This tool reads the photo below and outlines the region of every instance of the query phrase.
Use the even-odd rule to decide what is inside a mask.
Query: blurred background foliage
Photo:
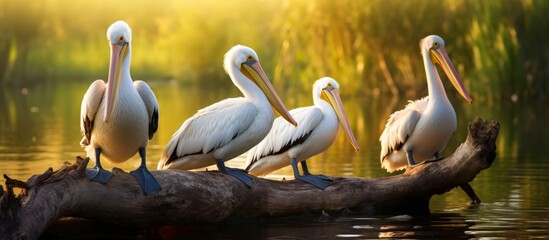
[[[62,82],[106,78],[109,52],[105,34],[107,27],[116,20],[123,19],[129,23],[133,31],[132,76],[136,79],[172,80],[209,85],[230,85],[222,67],[223,54],[232,46],[238,44],[248,45],[256,50],[265,69],[273,82],[290,93],[309,92],[311,82],[325,75],[332,76],[345,86],[346,94],[369,95],[389,94],[416,98],[426,94],[425,75],[419,51],[419,40],[427,35],[436,34],[444,37],[449,55],[476,101],[495,101],[536,97],[544,100],[549,92],[549,68],[545,67],[549,59],[549,48],[545,47],[549,25],[549,1],[539,0],[364,0],[300,0],[219,1],[163,0],[148,1],[124,0],[102,2],[79,0],[0,0],[0,80],[6,85],[26,85],[38,82]]]

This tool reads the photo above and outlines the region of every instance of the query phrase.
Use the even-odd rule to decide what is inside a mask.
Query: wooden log
[[[12,179],[5,175],[7,190],[0,188],[0,238],[35,239],[51,224],[63,217],[75,217],[86,218],[108,223],[144,226],[178,224],[214,223],[256,218],[328,213],[336,215],[343,212],[361,214],[425,214],[429,212],[429,200],[435,194],[441,194],[472,181],[480,171],[489,167],[495,158],[495,142],[500,124],[493,121],[485,121],[477,118],[469,124],[469,134],[465,142],[460,145],[452,155],[442,160],[412,168],[399,175],[375,179],[335,177],[330,186],[323,191],[297,180],[277,181],[253,177],[253,188],[248,188],[236,179],[215,171],[190,171],[174,170],[152,171],[162,187],[161,191],[145,196],[134,178],[127,173],[115,168],[111,180],[105,185],[87,180],[84,172],[89,160],[78,157],[75,164],[67,163],[55,172],[50,168],[43,173],[32,177],[25,182]],[[24,189],[16,196],[13,191],[15,187]]]

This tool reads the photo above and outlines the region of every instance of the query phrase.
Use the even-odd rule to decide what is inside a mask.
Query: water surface
[[[470,207],[468,197],[458,188],[445,194],[433,197],[430,204],[432,215],[423,217],[397,216],[342,216],[337,218],[314,216],[277,220],[265,220],[239,224],[169,228],[138,229],[117,227],[87,222],[78,224],[78,232],[70,223],[58,224],[43,236],[50,238],[63,237],[74,238],[114,237],[164,237],[229,238],[302,239],[310,238],[323,239],[357,239],[387,237],[406,238],[549,238],[549,194],[546,187],[549,182],[549,150],[544,145],[549,132],[545,126],[548,115],[542,103],[520,101],[516,102],[490,103],[476,102],[472,105],[468,105],[454,93],[450,94],[458,116],[458,129],[442,155],[449,155],[465,139],[467,123],[477,116],[501,122],[501,127],[497,142],[497,157],[492,167],[480,173],[471,184],[483,202],[480,207]],[[76,156],[81,156],[85,154],[79,143],[82,137],[79,127],[81,99],[91,81],[76,81],[68,84],[10,88],[0,90],[0,173],[18,179],[26,179],[51,167],[57,168],[66,161],[73,162]],[[351,176],[372,178],[390,175],[379,167],[379,137],[388,115],[406,104],[406,99],[396,99],[382,96],[349,98],[345,96],[345,89],[343,85],[340,92],[361,150],[356,154],[342,133],[334,145],[324,153],[314,157],[308,161],[312,172],[336,176]],[[154,170],[164,146],[183,121],[201,108],[224,98],[241,96],[233,86],[221,88],[188,86],[175,82],[152,82],[150,84],[156,94],[160,105],[160,128],[148,147],[148,167]],[[289,109],[312,104],[310,95],[286,96],[279,90],[280,95]],[[104,164],[107,169],[117,166],[129,172],[139,165],[138,156],[120,165]],[[291,177],[291,168],[284,168],[272,174],[276,177]],[[229,162],[230,166],[243,167],[245,159],[245,155]]]

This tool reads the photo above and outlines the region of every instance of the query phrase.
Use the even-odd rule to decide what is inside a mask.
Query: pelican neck
[[[313,101],[313,105],[318,108],[323,112],[325,113],[328,112],[333,113],[335,116],[335,111],[331,103],[322,98],[322,94],[323,88],[318,88],[315,86],[317,85],[313,86],[312,95]]]
[[[432,61],[430,57],[429,50],[423,48],[422,54],[424,62],[424,65],[426,73],[428,88],[429,100],[430,104],[433,102],[440,100],[448,101],[448,99],[443,85],[435,65]]]
[[[128,52],[125,58],[124,57],[124,62],[122,63],[121,76],[121,85],[132,84],[133,84],[133,80],[132,80],[130,72],[131,58],[131,44],[129,44],[128,48]]]
[[[323,99],[322,98],[322,88],[316,87],[316,83],[313,87],[312,93],[313,103],[315,106],[320,107],[325,105],[326,104],[324,103],[329,104],[328,102]]]
[[[257,85],[250,79],[240,72],[240,70],[236,65],[232,65],[228,70],[228,74],[231,79],[233,83],[243,94],[245,98],[250,99],[260,99],[266,102],[268,101],[265,95]]]

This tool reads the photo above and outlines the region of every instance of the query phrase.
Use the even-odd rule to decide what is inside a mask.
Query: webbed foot
[[[96,166],[95,167],[90,169],[86,169],[86,176],[92,181],[99,182],[103,184],[105,184],[109,181],[112,176],[112,173],[100,167]]]
[[[140,167],[130,172],[131,175],[136,179],[138,183],[141,187],[145,195],[147,195],[153,192],[161,190],[161,187],[155,178],[146,167],[142,166],[140,166]]]
[[[434,158],[432,159],[425,160],[419,163],[415,163],[414,158],[413,160],[413,155],[411,151],[407,152],[407,157],[408,163],[411,168],[428,163],[438,161],[444,158],[440,157],[439,152],[435,153]]]
[[[96,149],[95,150],[95,156],[96,160],[95,165],[94,167],[90,169],[86,169],[86,175],[90,180],[91,181],[99,182],[103,184],[105,184],[109,181],[112,176],[112,173],[102,168],[100,160],[101,150],[100,148]]]
[[[252,176],[248,175],[246,170],[242,169],[230,168],[225,167],[224,161],[216,159],[216,161],[219,171],[223,173],[231,176],[236,178],[246,185],[250,189],[252,185]]]
[[[303,181],[312,185],[320,189],[324,189],[329,185],[328,183],[333,180],[332,179],[322,175],[305,175],[301,176],[297,176],[296,179],[299,180]]]
[[[294,171],[294,175],[295,179],[303,181],[321,189],[325,189],[333,179],[331,177],[323,175],[314,175],[310,173],[307,166],[306,161],[302,161],[301,163],[304,175],[300,175],[299,172],[297,165],[297,160],[294,158],[291,159],[291,164]]]
[[[140,148],[139,151],[140,156],[142,161],[141,160],[141,165],[136,169],[130,172],[130,173],[136,180],[140,186],[145,195],[147,195],[153,192],[161,190],[161,187],[155,178],[147,168],[146,165],[146,152],[145,148]]]

